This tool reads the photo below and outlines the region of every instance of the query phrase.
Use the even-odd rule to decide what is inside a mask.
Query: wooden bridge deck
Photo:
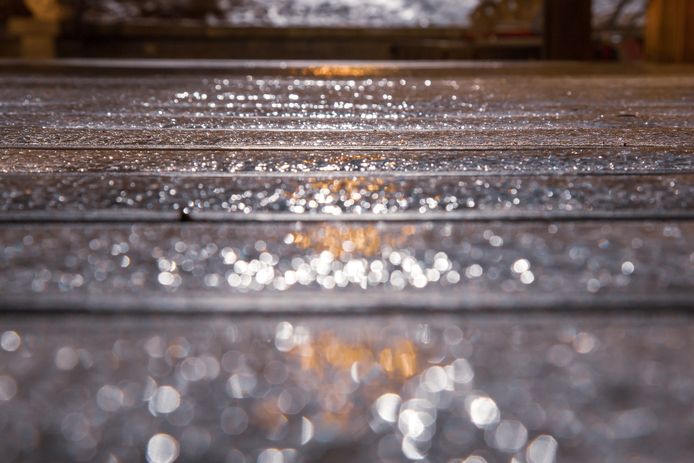
[[[694,450],[692,419],[694,325],[689,314],[694,295],[694,68],[637,65],[416,63],[130,62],[71,61],[37,64],[6,62],[0,68],[0,288],[0,449],[10,460],[149,461],[462,461],[474,454],[488,462],[613,461],[687,461]]]

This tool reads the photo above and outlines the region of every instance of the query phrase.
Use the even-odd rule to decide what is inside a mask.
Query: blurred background
[[[69,57],[302,59],[573,59],[689,61],[694,57],[694,2],[686,0],[514,0],[0,0],[0,56],[32,58]]]

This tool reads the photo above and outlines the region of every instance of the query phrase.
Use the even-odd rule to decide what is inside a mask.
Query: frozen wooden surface
[[[613,461],[689,461],[694,426],[688,414],[694,390],[690,351],[694,294],[694,71],[688,67],[622,66],[558,63],[418,63],[128,62],[72,61],[60,63],[4,63],[0,70],[0,410],[1,451],[10,461],[105,460],[273,462],[360,461],[462,461],[474,454],[488,462]]]

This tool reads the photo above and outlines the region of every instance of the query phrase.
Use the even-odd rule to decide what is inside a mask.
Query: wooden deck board
[[[32,462],[98,457],[114,453],[126,461],[144,461],[149,438],[162,431],[178,442],[181,461],[220,461],[241,455],[252,459],[269,445],[290,444],[307,461],[379,461],[379,441],[397,442],[398,426],[384,420],[379,435],[361,426],[365,418],[378,419],[374,401],[389,392],[380,403],[393,399],[413,407],[427,402],[408,402],[409,394],[394,388],[402,382],[399,371],[378,370],[368,359],[386,350],[403,354],[412,345],[415,361],[410,380],[435,389],[436,366],[455,366],[456,382],[434,395],[445,405],[436,409],[437,438],[428,453],[432,460],[444,461],[452,455],[483,455],[487,461],[506,461],[510,454],[485,437],[491,432],[472,425],[464,404],[482,396],[505,426],[523,424],[520,440],[542,457],[555,454],[559,461],[627,460],[637,454],[642,460],[684,462],[694,450],[691,437],[690,390],[694,328],[690,318],[590,316],[586,317],[508,316],[497,314],[492,318],[442,316],[400,317],[212,317],[173,318],[138,315],[130,317],[76,316],[3,317],[3,328],[21,333],[22,346],[15,352],[0,351],[3,375],[12,376],[17,391],[12,401],[0,403],[6,421],[2,446],[8,459]],[[369,384],[349,392],[350,407],[338,416],[346,428],[331,427],[331,415],[321,413],[322,393],[344,387],[350,372],[329,361],[329,348],[360,352],[360,382]],[[159,386],[172,386],[180,395],[180,405],[171,413],[151,414],[148,397]],[[81,445],[69,424],[89,422],[89,434],[98,436],[96,449]],[[303,334],[310,337],[303,345],[314,348],[313,364],[301,369],[299,356],[291,349]],[[266,409],[277,400],[286,413],[284,422]],[[20,440],[28,428],[42,436],[40,442]],[[391,451],[395,459],[402,450],[394,444]],[[313,438],[302,446],[301,435]],[[190,429],[203,436],[193,440]]]
[[[538,65],[536,75],[514,74],[512,65],[507,75],[458,75],[455,67],[413,67],[424,75],[398,76],[395,68],[389,76],[366,76],[355,66],[334,64],[348,74],[306,75],[312,66],[294,66],[294,75],[275,75],[267,69],[245,68],[246,75],[208,75],[205,70],[182,75],[163,75],[160,67],[135,75],[102,76],[94,71],[88,75],[23,73],[0,74],[0,96],[4,110],[0,120],[0,147],[154,147],[158,146],[243,148],[248,147],[345,147],[450,148],[548,146],[578,147],[595,146],[651,146],[691,148],[693,137],[694,78],[677,70],[661,76],[647,73],[603,74],[599,65],[591,75],[589,64],[585,75],[544,74]]]
[[[546,176],[529,174],[509,176],[503,175],[461,176],[452,171],[444,176],[420,173],[408,176],[365,173],[360,174],[271,176],[266,174],[237,176],[161,175],[126,173],[120,175],[85,173],[55,174],[7,174],[0,176],[0,222],[7,220],[18,221],[24,216],[33,220],[98,220],[102,212],[109,216],[149,213],[154,220],[160,212],[166,219],[182,212],[194,220],[213,216],[218,220],[316,220],[353,219],[386,220],[419,219],[458,220],[480,216],[488,219],[523,218],[547,219],[593,217],[694,217],[694,173],[659,175],[577,175]]]
[[[339,149],[318,147],[314,149],[211,149],[201,150],[181,148],[159,149],[138,148],[124,149],[97,146],[83,149],[37,148],[0,148],[0,173],[9,174],[43,173],[47,174],[88,173],[183,174],[192,176],[225,175],[236,177],[247,175],[288,176],[314,174],[327,175],[448,175],[471,176],[500,175],[549,175],[666,174],[685,174],[694,172],[694,147],[614,147],[572,148],[540,147],[533,149],[398,149]]]
[[[6,245],[0,261],[0,282],[5,289],[0,301],[15,308],[111,310],[202,311],[279,311],[293,313],[308,311],[413,310],[418,313],[463,309],[539,309],[562,310],[571,307],[618,307],[627,310],[645,306],[686,307],[694,296],[694,221],[661,221],[611,222],[573,221],[558,223],[528,222],[418,222],[360,224],[352,223],[177,224],[25,224],[0,226],[0,240]]]

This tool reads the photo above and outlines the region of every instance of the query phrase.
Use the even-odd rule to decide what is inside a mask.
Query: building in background
[[[653,21],[668,21],[659,11],[675,12],[675,17],[691,22],[693,3],[682,0],[592,0],[559,1],[555,0],[149,0],[6,0],[0,8],[0,55],[19,57],[81,57],[213,58],[350,59],[509,59],[572,58],[612,60],[632,60],[645,58],[644,34],[650,2]],[[654,30],[678,31],[670,22]],[[671,54],[670,60],[685,60],[684,52]],[[673,41],[652,31],[653,40]],[[582,48],[578,50],[559,50],[570,46]]]

